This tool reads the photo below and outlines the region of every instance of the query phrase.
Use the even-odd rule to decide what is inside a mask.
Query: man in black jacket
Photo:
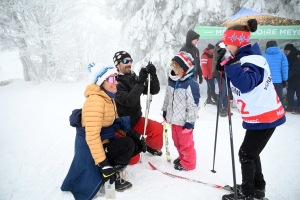
[[[287,57],[289,65],[288,76],[288,78],[287,83],[288,81],[287,96],[288,106],[285,111],[289,112],[294,111],[295,114],[300,114],[300,51],[295,48],[293,44],[287,44],[284,49],[284,53]],[[297,108],[294,110],[294,95],[296,91],[297,101],[298,101],[297,105]]]
[[[203,80],[202,74],[202,70],[200,64],[200,57],[198,48],[196,46],[200,37],[200,35],[195,32],[196,31],[190,30],[187,32],[186,39],[186,44],[179,50],[181,51],[185,51],[191,54],[194,59],[195,64],[196,66],[194,75],[197,80],[199,80],[199,83],[202,84]]]
[[[145,119],[142,115],[142,109],[140,101],[140,96],[143,94],[147,94],[147,84],[148,72],[151,75],[150,90],[151,95],[155,95],[160,91],[160,87],[158,77],[157,79],[156,69],[154,65],[150,63],[144,68],[141,68],[138,77],[131,69],[133,61],[130,54],[125,51],[116,52],[113,58],[115,66],[118,68],[119,73],[117,79],[118,83],[117,87],[117,91],[115,99],[117,106],[118,115],[121,117],[124,116],[130,116],[131,123],[131,127],[138,133],[143,134],[144,128]],[[163,145],[163,127],[161,123],[148,119],[148,124],[146,130],[146,137],[147,151],[152,154],[160,156],[162,154],[161,149]],[[131,159],[130,164],[134,164],[138,162],[140,158],[140,154]]]

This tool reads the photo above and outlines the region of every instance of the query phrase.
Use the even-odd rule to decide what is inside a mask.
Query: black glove
[[[146,80],[148,77],[148,73],[146,68],[141,68],[140,72],[139,73],[139,78],[138,82],[141,84],[144,84]]]
[[[240,58],[234,57],[234,58],[229,60],[226,64],[227,65],[235,64],[240,63]]]
[[[203,75],[199,76],[199,84],[202,84],[203,82],[203,77],[202,76]]]
[[[106,183],[107,180],[110,180],[109,183],[112,184],[115,182],[116,178],[115,170],[111,165],[108,159],[106,158],[105,160],[98,164],[98,166],[101,172],[102,173]]]
[[[143,135],[142,135],[138,133],[133,129],[132,129],[127,133],[127,137],[128,135],[129,137],[137,139],[139,147],[143,150],[141,151],[145,153],[147,150],[147,146],[144,138]]]
[[[156,68],[149,60],[148,66],[147,64],[146,68],[152,77],[156,77],[157,76],[156,73]]]
[[[226,49],[224,48],[220,48],[217,52],[218,54],[216,66],[216,69],[219,71],[224,71],[224,66],[220,66],[222,65],[220,63],[222,62],[222,58],[223,58],[226,52]]]
[[[141,136],[139,140],[139,145],[141,148],[143,153],[144,151],[144,154],[147,150],[147,147],[145,139],[141,134]]]
[[[216,66],[216,69],[219,71],[224,71],[224,65],[228,65],[238,62],[240,59],[241,58],[233,57],[231,53],[228,49],[224,48],[222,48],[218,50],[218,58]],[[222,62],[222,66],[221,64]]]
[[[284,89],[286,86],[286,81],[282,81],[282,85]]]

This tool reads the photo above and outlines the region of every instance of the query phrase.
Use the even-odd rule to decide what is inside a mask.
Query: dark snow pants
[[[268,128],[270,129],[256,130],[247,130],[245,135],[244,140],[239,150],[239,159],[241,164],[242,180],[242,191],[244,195],[255,195],[255,189],[261,190],[265,189],[266,182],[265,182],[262,170],[260,158],[260,154],[266,145],[276,128]]]
[[[118,165],[124,166],[128,165],[130,160],[134,153],[135,148],[135,144],[133,139],[129,137],[123,137],[112,141],[108,143],[103,145],[105,150],[107,159],[110,161],[113,166]]]

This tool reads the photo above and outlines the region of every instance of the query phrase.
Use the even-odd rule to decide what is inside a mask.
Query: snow
[[[22,64],[19,58],[18,53],[19,52],[12,52],[6,51],[8,52],[0,52],[0,82],[2,81],[6,81],[10,79],[21,78],[23,79],[23,75],[22,71],[23,69]]]
[[[75,129],[70,126],[68,119],[73,109],[81,107],[85,99],[83,93],[88,82],[73,82],[65,83],[43,82],[37,85],[21,80],[15,80],[11,84],[0,87],[0,105],[1,111],[0,120],[1,126],[0,153],[1,157],[0,172],[0,200],[33,200],[37,199],[66,200],[74,199],[71,193],[61,191],[60,187],[72,161],[74,149]],[[170,173],[205,182],[220,185],[233,185],[228,118],[219,118],[215,166],[216,173],[212,173],[215,133],[216,116],[217,108],[212,105],[202,106],[205,99],[204,94],[201,100],[201,107],[194,131],[194,138],[197,155],[197,168],[192,171],[178,171],[173,168],[173,164],[167,162],[165,155],[165,148],[163,148],[164,156],[156,157],[147,153],[142,155],[142,163],[127,167],[128,174],[127,179],[133,183],[133,189],[117,194],[116,199],[123,200],[135,200],[139,199],[148,200],[156,199],[161,200],[165,199],[180,200],[184,199],[195,200],[220,200],[225,191],[202,184],[169,177],[151,169],[147,162],[151,162],[160,169]],[[287,114],[287,122],[283,125],[278,127],[261,155],[262,165],[265,178],[267,182],[266,195],[270,200],[291,200],[300,199],[300,181],[299,171],[300,167],[299,154],[299,115]],[[240,165],[238,159],[238,150],[243,138],[245,130],[241,126],[242,121],[236,109],[233,109],[232,123],[235,163],[237,183],[241,183]],[[149,118],[162,122],[160,111],[166,87],[162,86],[159,94],[154,96],[151,105]],[[169,136],[171,159],[175,159],[177,155],[170,132]],[[142,106],[145,107],[146,96],[142,96]],[[201,92],[205,94],[203,83]],[[105,199],[104,195],[96,199]]]

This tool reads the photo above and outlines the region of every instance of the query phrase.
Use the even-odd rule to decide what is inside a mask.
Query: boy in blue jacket
[[[280,51],[280,49],[277,45],[276,41],[268,41],[266,44],[266,50],[264,55],[263,53],[263,56],[267,61],[269,65],[273,83],[278,96],[282,104],[283,105],[284,105],[283,100],[283,88],[285,88],[288,77],[288,61],[286,55]]]

